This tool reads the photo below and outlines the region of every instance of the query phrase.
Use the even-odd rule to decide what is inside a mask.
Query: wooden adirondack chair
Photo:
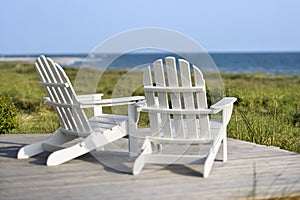
[[[28,158],[38,154],[44,151],[55,151],[47,158],[47,165],[50,166],[58,165],[77,157],[87,153],[123,137],[128,134],[130,128],[128,116],[102,114],[102,106],[129,105],[131,113],[135,108],[134,103],[145,98],[140,96],[109,99],[101,100],[102,94],[86,95],[77,96],[67,76],[61,66],[44,56],[37,57],[37,60],[35,66],[39,76],[43,88],[44,86],[49,97],[45,98],[45,103],[53,106],[59,118],[61,125],[52,135],[45,140],[40,142],[24,146],[18,151],[17,158],[22,159]],[[73,146],[62,149],[61,145],[77,138],[82,136],[82,141]],[[88,120],[83,109],[84,108],[94,108],[94,114],[95,116]]]
[[[231,117],[233,105],[237,98],[232,97],[226,97],[215,104],[208,108],[207,103],[205,82],[202,73],[196,66],[192,66],[194,78],[193,82],[190,70],[190,63],[182,59],[178,60],[179,66],[179,70],[177,70],[175,57],[167,57],[165,60],[165,69],[164,71],[163,60],[158,60],[153,63],[154,78],[152,77],[150,65],[144,72],[143,77],[144,88],[146,99],[146,105],[138,103],[141,107],[139,111],[148,112],[152,136],[147,136],[143,144],[141,153],[136,160],[134,164],[133,171],[134,175],[139,174],[146,163],[159,164],[204,164],[203,173],[203,177],[208,177],[217,153],[217,152],[223,140],[223,161],[226,162],[227,158],[227,148],[226,127]],[[176,148],[172,154],[163,152],[164,145],[173,145],[178,148],[181,145],[192,145],[197,144],[201,149],[201,145],[209,145],[209,149],[207,153],[202,156],[198,155],[183,155],[183,153],[176,154]],[[222,120],[211,120],[209,114],[215,114],[222,111]],[[153,152],[152,146],[158,146],[158,153]]]

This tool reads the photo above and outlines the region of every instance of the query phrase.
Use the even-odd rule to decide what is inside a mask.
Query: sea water
[[[229,73],[255,73],[278,74],[300,74],[300,52],[294,53],[208,53],[216,65],[219,71]],[[178,58],[182,58],[181,56],[173,54],[163,53],[159,54],[155,53],[151,53],[143,54],[140,53],[136,54],[125,54],[119,57],[114,62],[110,63],[109,67],[113,69],[119,69],[124,68],[129,69],[133,67],[147,63],[151,63],[157,59],[166,57],[167,56],[174,56]]]
[[[219,71],[229,73],[255,73],[278,74],[290,74],[288,75],[296,74],[300,75],[300,52],[278,52],[274,53],[208,53],[218,68]],[[181,56],[170,53],[128,53],[117,57],[113,62],[109,63],[109,68],[114,69],[129,69],[142,64],[151,63],[157,59],[162,58],[168,56],[174,56],[181,59]],[[84,54],[49,54],[48,56],[54,58],[64,58],[63,60],[67,62],[58,62],[63,66],[69,66],[78,67],[82,66],[82,63],[86,64],[85,58],[92,55]],[[101,61],[106,59],[108,55],[96,55],[93,61],[101,65]],[[22,55],[14,56],[0,55],[0,57],[37,57],[40,55]],[[92,65],[95,63],[89,63]]]
[[[211,56],[218,67],[219,71],[233,73],[256,73],[279,74],[300,74],[300,53],[212,53]]]

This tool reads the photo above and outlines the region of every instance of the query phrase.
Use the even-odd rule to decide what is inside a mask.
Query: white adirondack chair
[[[154,78],[152,75],[150,66],[144,71],[143,80],[144,88],[146,99],[146,104],[136,103],[141,106],[140,111],[144,112],[148,112],[152,136],[147,136],[143,144],[141,153],[136,160],[134,164],[133,171],[134,175],[139,174],[146,163],[159,164],[204,164],[203,171],[203,177],[208,177],[217,153],[217,152],[223,140],[223,161],[226,162],[227,158],[227,144],[226,127],[231,117],[233,105],[237,98],[232,97],[226,97],[215,104],[208,108],[207,103],[205,83],[202,73],[196,66],[192,65],[194,78],[193,82],[190,70],[190,63],[182,59],[178,60],[180,70],[177,70],[175,57],[167,57],[165,60],[165,71],[163,65],[163,60],[158,60],[153,63]],[[201,149],[201,145],[209,145],[209,150],[204,156],[196,155],[183,155],[183,151],[176,155],[176,148],[172,154],[163,152],[164,145],[168,146],[173,145],[178,148],[182,145],[193,145],[197,144]],[[209,115],[218,113],[222,111],[222,120],[211,120]],[[153,152],[153,147],[158,146],[158,152]]]
[[[44,56],[41,56],[37,58],[35,65],[37,71],[42,85],[46,90],[49,97],[45,98],[45,103],[53,106],[59,118],[61,125],[52,135],[45,140],[40,142],[24,146],[18,151],[17,158],[19,159],[23,159],[31,157],[45,151],[55,151],[49,155],[46,165],[51,166],[58,165],[87,153],[123,137],[128,134],[130,128],[128,116],[102,114],[102,106],[129,105],[130,112],[133,112],[135,107],[134,104],[138,101],[145,98],[140,96],[109,99],[101,100],[102,94],[85,95],[77,96],[67,76],[61,66]],[[70,147],[62,148],[61,145],[77,138],[82,136],[82,141]],[[88,120],[83,109],[84,108],[94,108],[94,114],[95,116]]]

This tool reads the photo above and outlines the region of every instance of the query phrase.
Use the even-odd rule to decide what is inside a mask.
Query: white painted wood
[[[54,166],[59,165],[70,160],[87,153],[92,151],[96,149],[123,137],[127,135],[127,133],[125,132],[121,132],[115,127],[111,129],[112,130],[107,129],[101,134],[93,133],[91,134],[85,139],[82,142],[67,148],[65,148],[61,150],[56,151],[49,156],[47,160],[47,166]],[[125,126],[125,122],[123,122],[123,126]]]
[[[78,144],[73,145],[73,146],[56,151],[48,156],[46,164],[48,166],[56,166],[63,163],[80,156],[89,152],[90,150],[83,147]]]
[[[48,83],[50,82],[49,79],[47,72],[46,73],[44,64],[45,66],[44,60],[47,58],[43,57],[39,57],[41,58],[38,58],[35,64],[36,69],[41,80],[43,80],[40,82]],[[69,127],[67,122],[64,117],[67,114],[63,112],[65,111],[63,110],[62,110],[58,107],[54,107],[59,117],[60,121],[62,125],[65,129]],[[50,99],[53,101],[55,101],[54,100],[58,102],[57,96],[55,95],[54,94],[53,88],[49,87],[45,87],[46,90]]]
[[[182,59],[178,59],[179,63],[181,79],[181,85],[184,87],[192,87],[191,75],[190,70],[190,64],[186,61]],[[184,137],[195,138],[198,136],[198,132],[196,126],[196,116],[191,114],[187,114],[186,117],[187,121],[186,125],[187,130],[187,134]],[[184,108],[187,109],[193,109],[195,108],[194,104],[194,100],[193,93],[185,93],[183,94],[184,102]]]
[[[213,140],[212,138],[208,139],[202,138],[193,139],[193,140],[181,138],[172,138],[174,139],[166,138],[156,137],[152,137],[148,139],[154,144],[188,144],[192,145],[197,144],[210,144],[214,141]]]
[[[102,93],[98,94],[93,94],[81,95],[77,96],[78,103],[79,102],[96,102],[101,100],[103,95]],[[94,116],[97,116],[102,114],[102,107],[101,105],[97,105],[93,104],[92,106],[93,108]],[[82,108],[86,108],[90,107],[90,105],[85,107],[82,106]]]
[[[176,66],[176,61],[174,57],[167,57],[166,60],[166,71],[167,71],[169,87],[176,88],[174,87],[182,88],[184,87],[179,87],[178,76]],[[182,114],[174,114],[174,136],[177,138],[184,138],[185,133],[184,132],[184,125],[182,119]],[[181,100],[181,95],[179,90],[177,93],[177,90],[171,89],[170,94],[171,98],[172,110],[177,109],[181,111],[182,111]]]
[[[58,129],[50,136],[45,140],[43,141],[28,145],[25,146],[19,149],[17,156],[18,159],[26,159],[36,155],[43,152],[44,151],[43,144],[44,143],[50,143],[58,145],[60,145],[66,142],[73,140],[78,137],[72,135],[68,135],[62,134],[61,129]]]
[[[218,135],[219,136],[215,138],[213,143],[210,149],[210,151],[208,155],[206,160],[205,160],[203,172],[203,177],[206,178],[208,177],[210,172],[217,153],[221,144],[222,140],[223,140],[225,135],[224,134],[224,126],[222,126],[219,131]]]
[[[94,150],[114,141],[126,136],[131,129],[136,126],[137,120],[129,121],[127,116],[102,114],[102,106],[128,105],[132,105],[129,109],[130,115],[138,116],[136,109],[133,109],[136,102],[145,98],[143,97],[128,97],[113,99],[108,99],[102,100],[102,94],[82,95],[78,97],[75,92],[70,81],[61,66],[44,56],[39,56],[35,64],[36,69],[40,78],[41,84],[46,90],[49,97],[44,98],[45,103],[52,105],[57,113],[61,123],[61,127],[45,140],[40,142],[24,146],[18,152],[17,156],[19,159],[31,157],[47,150],[58,150],[49,155],[46,165],[51,166],[58,165],[84,154]],[[75,139],[82,136],[83,141],[71,147],[63,148],[60,145]],[[88,120],[83,109],[93,107],[95,116]],[[137,143],[133,141],[130,146],[137,152]]]
[[[156,86],[145,86],[144,89],[145,91],[158,92],[170,92],[177,93],[181,92],[183,93],[200,92],[205,90],[205,88],[201,87],[188,87],[170,86],[171,87],[166,86],[162,87]],[[172,75],[173,78],[176,78],[176,76]],[[174,79],[167,79],[172,81]],[[174,86],[175,84],[177,82],[174,82]],[[171,72],[171,73],[175,73],[173,72]],[[168,68],[167,69],[168,71]],[[176,70],[175,72],[176,73]],[[171,83],[172,85],[172,82]]]
[[[156,113],[171,114],[175,114],[173,115],[179,114],[184,115],[188,115],[211,114],[215,114],[214,110],[208,109],[196,109],[198,110],[192,109],[168,109],[152,108],[147,107],[143,108],[143,111],[151,113]]]
[[[146,162],[145,157],[145,155],[148,155],[152,153],[151,142],[148,138],[147,136],[143,144],[142,148],[142,152],[139,156],[135,161],[133,168],[133,175],[138,175],[140,173]]]
[[[88,108],[90,104],[91,105],[100,105],[104,107],[105,106],[110,106],[123,105],[134,104],[139,101],[145,99],[145,97],[141,96],[134,96],[132,97],[125,97],[109,99],[91,100],[79,100],[78,102],[80,103],[81,107]]]
[[[166,69],[163,68],[163,63],[161,59],[157,60],[153,64],[155,79],[152,78],[149,66],[144,73],[143,78],[147,104],[137,103],[138,111],[144,112],[148,112],[150,119],[151,136],[146,137],[142,149],[141,153],[137,158],[133,167],[133,174],[136,175],[140,173],[145,164],[149,163],[154,164],[203,164],[203,178],[208,177],[217,154],[217,153],[223,141],[223,161],[227,162],[227,140],[226,133],[227,125],[230,119],[234,103],[237,99],[233,97],[227,97],[221,100],[208,109],[205,86],[205,81],[202,72],[193,64],[194,80],[192,80],[192,75],[189,62],[182,59],[178,59],[179,67],[179,71],[176,66],[177,60],[173,57],[166,57]],[[176,151],[176,145],[178,150],[182,146],[187,147],[193,145],[199,145],[199,154],[193,155],[182,155],[188,152]],[[216,121],[209,119],[209,114],[216,114],[222,111],[222,120]],[[163,128],[163,134],[156,134],[159,128],[160,116],[162,122],[167,122]],[[170,146],[171,144],[175,147],[171,153],[162,151],[163,146]],[[152,146],[159,146],[158,153],[152,150]],[[200,151],[206,146],[207,152],[200,155]],[[168,97],[170,95],[171,107],[169,107]]]
[[[155,82],[157,86],[161,87],[165,87],[166,85],[165,77],[164,73],[164,69],[162,60],[161,59],[156,61],[153,64],[154,73],[155,77]],[[160,135],[161,133],[163,137],[170,137],[171,135],[170,116],[167,114],[161,113],[161,121],[160,128],[161,128]],[[169,108],[168,97],[166,92],[156,92],[158,93],[157,98],[158,96],[158,102],[159,102],[158,106],[160,109],[164,109]]]
[[[160,117],[158,113],[151,113],[147,114],[149,115],[150,124],[152,131],[152,135],[155,136],[159,135],[159,117]],[[153,91],[145,91],[145,94],[147,107],[152,108],[156,108],[158,107],[156,103],[155,96]],[[153,86],[152,76],[150,66],[148,66],[145,70],[143,74],[143,85],[146,86]]]
[[[128,125],[127,130],[129,134],[129,153],[130,157],[134,157],[138,156],[138,140],[137,129],[137,125],[140,113],[137,111],[138,107],[134,104],[130,104],[132,105],[128,105]]]
[[[223,162],[227,162],[228,156],[226,155],[228,154],[227,147],[228,149],[227,145],[228,147],[227,142],[227,131],[225,128],[224,133],[224,137],[222,143],[223,141]]]
[[[207,115],[201,115],[201,114],[197,117],[199,117],[199,129],[198,134],[200,134],[199,137],[208,138],[210,138],[211,137],[209,129],[210,129],[209,124],[209,116]],[[196,95],[197,109],[207,109],[207,105],[206,90],[202,90],[204,91],[197,92]],[[193,65],[194,74],[195,80],[195,86],[201,87],[205,88],[205,80],[204,80],[202,72],[199,70],[197,66]]]

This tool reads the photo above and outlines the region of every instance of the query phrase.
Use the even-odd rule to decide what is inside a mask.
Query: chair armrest
[[[137,102],[135,105],[137,109],[137,112],[139,112],[143,111],[144,108],[147,108],[147,101],[146,100],[142,100],[142,101]],[[156,107],[157,105],[158,107],[158,97],[154,97]],[[147,112],[146,110],[145,112]]]
[[[134,105],[137,107],[143,107],[147,106],[147,104],[146,100],[143,100],[138,102]]]
[[[77,98],[78,101],[81,102],[93,101],[97,101],[102,99],[103,93],[100,93],[96,94],[92,94],[78,95]],[[85,106],[85,108],[93,108],[94,116],[98,116],[102,114],[102,106],[96,105],[87,105],[89,106]]]
[[[147,107],[147,103],[146,100],[141,100],[143,101],[140,101],[135,104],[136,110],[138,113],[141,112],[144,107]]]
[[[219,112],[225,108],[229,106],[233,105],[233,104],[237,99],[234,97],[226,97],[224,98],[211,106],[210,105],[210,109],[211,109],[213,114],[215,114]]]
[[[77,95],[77,97],[78,101],[82,102],[89,101],[101,100],[103,95],[102,93],[97,93],[99,94],[93,94]]]
[[[225,126],[229,123],[232,114],[233,108],[233,104],[237,99],[234,97],[226,97],[224,98],[215,104],[210,107],[214,114],[218,113],[218,112],[222,111],[222,121]]]
[[[79,103],[83,106],[80,106],[86,108],[88,107],[96,105],[103,106],[112,106],[125,105],[134,104],[138,101],[145,99],[145,97],[143,96],[134,96],[132,97],[127,97],[115,98],[109,99],[97,100],[83,101],[79,101]]]

